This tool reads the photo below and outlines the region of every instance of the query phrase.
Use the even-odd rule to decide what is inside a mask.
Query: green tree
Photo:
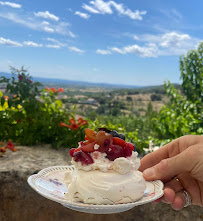
[[[180,69],[181,73],[182,85],[183,92],[188,100],[191,101],[198,101],[199,103],[203,103],[203,41],[201,44],[200,42],[198,49],[196,50],[190,50],[187,54],[186,56],[181,56],[180,59]]]
[[[161,109],[158,117],[154,119],[154,127],[157,133],[159,139],[172,139],[188,134],[203,134],[203,43],[200,44],[197,50],[190,50],[186,56],[180,56],[180,67],[182,83],[182,88],[183,94],[180,94],[176,88],[169,82],[165,83],[166,92],[171,101]]]

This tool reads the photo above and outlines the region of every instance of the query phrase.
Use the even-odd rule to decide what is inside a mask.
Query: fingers
[[[170,180],[175,176],[182,173],[188,172],[192,172],[192,171],[195,167],[197,159],[195,151],[195,148],[191,147],[189,148],[177,155],[173,157],[162,160],[161,162],[154,166],[143,171],[143,175],[145,179],[149,181],[152,180],[161,180],[166,182]]]
[[[201,192],[199,184],[197,180],[196,180],[187,173],[183,173],[178,176],[178,179],[174,179],[164,184],[164,194],[162,198],[158,200],[171,205],[172,208],[176,210],[179,210],[183,208],[186,202],[185,199],[183,192],[183,190],[187,191],[188,193],[191,197],[191,202],[193,205],[197,205],[202,206],[201,199]]]
[[[201,206],[201,196],[200,183],[198,183],[198,181],[192,177],[187,173],[182,173],[184,174],[180,174],[178,177],[181,183],[181,184],[186,191],[190,194],[192,202],[193,205],[197,205]]]
[[[185,150],[189,147],[194,145],[200,141],[200,139],[203,139],[203,137],[195,135],[188,135],[179,138],[173,141],[162,147],[158,150],[147,155],[141,159],[141,165],[139,169],[142,172],[146,169],[153,166],[157,164],[162,160],[168,158],[173,157],[177,155]]]
[[[176,192],[177,193],[182,190],[183,190],[183,187],[181,183],[178,179],[174,179],[170,181],[166,183],[165,182],[164,189],[164,195],[161,200],[161,201],[166,203],[168,204],[172,204],[176,196]]]
[[[179,210],[183,208],[185,204],[185,200],[181,192],[183,188],[180,182],[174,179],[165,185],[164,192],[164,196],[160,199],[158,200],[160,201],[170,205],[174,210]]]

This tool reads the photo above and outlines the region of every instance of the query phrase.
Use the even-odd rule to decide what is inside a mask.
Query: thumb
[[[154,166],[143,171],[143,176],[147,181],[156,180],[168,181],[170,180],[175,176],[185,172],[191,172],[193,168],[194,169],[196,161],[197,161],[195,150],[197,148],[192,148],[192,145],[191,147],[182,152],[175,156],[170,158],[164,159]]]

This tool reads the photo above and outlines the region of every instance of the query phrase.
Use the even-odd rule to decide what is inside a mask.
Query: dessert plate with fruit
[[[107,130],[106,128],[100,128],[98,132],[90,129],[85,129],[85,140],[80,142],[78,148],[74,148],[70,149],[70,155],[72,158],[72,166],[57,166],[44,169],[37,174],[33,175],[28,178],[29,185],[36,191],[43,196],[49,199],[57,202],[68,208],[78,211],[97,214],[106,214],[122,212],[130,209],[136,206],[151,202],[159,198],[163,195],[163,184],[160,180],[149,182],[145,181],[141,173],[138,169],[140,165],[140,160],[133,144],[125,141],[125,136],[114,131]]]

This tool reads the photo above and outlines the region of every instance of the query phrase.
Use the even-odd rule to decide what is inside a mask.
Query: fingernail
[[[150,168],[146,169],[143,173],[144,176],[149,177],[153,176],[154,174],[154,168]]]

